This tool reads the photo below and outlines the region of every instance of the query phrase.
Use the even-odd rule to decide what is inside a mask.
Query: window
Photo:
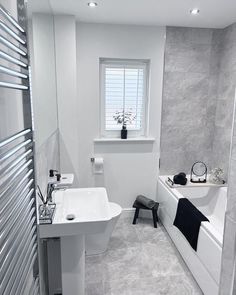
[[[148,74],[148,61],[138,60],[122,60],[100,59],[101,75],[101,120],[101,130],[102,136],[114,137],[118,137],[123,124],[123,118],[126,117],[126,125],[130,136],[136,137],[145,135],[146,127],[147,96]]]

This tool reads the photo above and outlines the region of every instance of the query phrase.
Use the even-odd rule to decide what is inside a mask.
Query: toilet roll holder
[[[93,164],[94,163],[96,158],[97,157],[91,157],[90,160]],[[103,159],[102,158],[102,160],[103,160]]]
[[[93,174],[103,174],[104,171],[103,166],[103,158],[97,158],[94,157],[90,158],[92,164],[93,170]]]
[[[91,157],[90,159],[93,164],[95,161],[95,157]]]

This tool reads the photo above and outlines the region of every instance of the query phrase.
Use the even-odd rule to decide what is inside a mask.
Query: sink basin
[[[54,191],[53,196],[54,201],[56,204],[56,209],[52,224],[44,225],[39,225],[39,233],[41,238],[57,237],[78,235],[83,234],[83,235],[103,232],[107,226],[107,221],[111,219],[107,194],[105,188],[78,188],[76,189],[69,189],[57,191]]]
[[[53,192],[53,200],[56,205],[55,213],[52,224],[39,224],[39,232],[40,238],[45,238],[60,237],[61,261],[61,268],[62,290],[63,295],[84,295],[85,291],[85,234],[92,234],[101,233],[105,231],[109,221],[111,218],[108,200],[107,193],[105,188],[81,188],[77,189],[68,189]]]

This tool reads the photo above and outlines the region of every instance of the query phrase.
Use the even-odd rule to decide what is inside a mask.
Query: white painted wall
[[[74,167],[78,182],[79,187],[104,186],[107,188],[110,200],[118,203],[124,208],[131,207],[136,195],[140,194],[144,194],[152,198],[156,198],[156,187],[158,172],[159,147],[160,135],[162,86],[165,33],[165,27],[151,27],[112,25],[84,24],[78,23],[76,28],[77,50],[77,100],[75,105],[74,98],[68,93],[64,98],[69,105],[72,103],[69,109],[62,110],[63,121],[68,121],[73,120],[73,123],[68,125],[66,133],[75,132],[75,138],[71,139],[67,144],[76,146],[78,161]],[[126,142],[118,143],[102,143],[94,144],[93,139],[99,137],[100,109],[99,84],[99,57],[112,58],[150,59],[150,105],[149,128],[149,136],[155,137],[155,143],[130,143]],[[104,175],[95,177],[92,173],[92,166],[90,160],[90,156],[102,156],[104,159]],[[69,52],[71,45],[67,47],[67,57],[74,61],[74,57]],[[61,120],[61,114],[59,111],[59,123]],[[76,121],[72,119],[76,115]]]

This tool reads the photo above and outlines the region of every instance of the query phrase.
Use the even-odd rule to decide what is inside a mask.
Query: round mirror
[[[206,174],[207,170],[207,169],[206,165],[202,162],[197,162],[193,165],[192,170],[193,174],[197,176],[202,176]]]

